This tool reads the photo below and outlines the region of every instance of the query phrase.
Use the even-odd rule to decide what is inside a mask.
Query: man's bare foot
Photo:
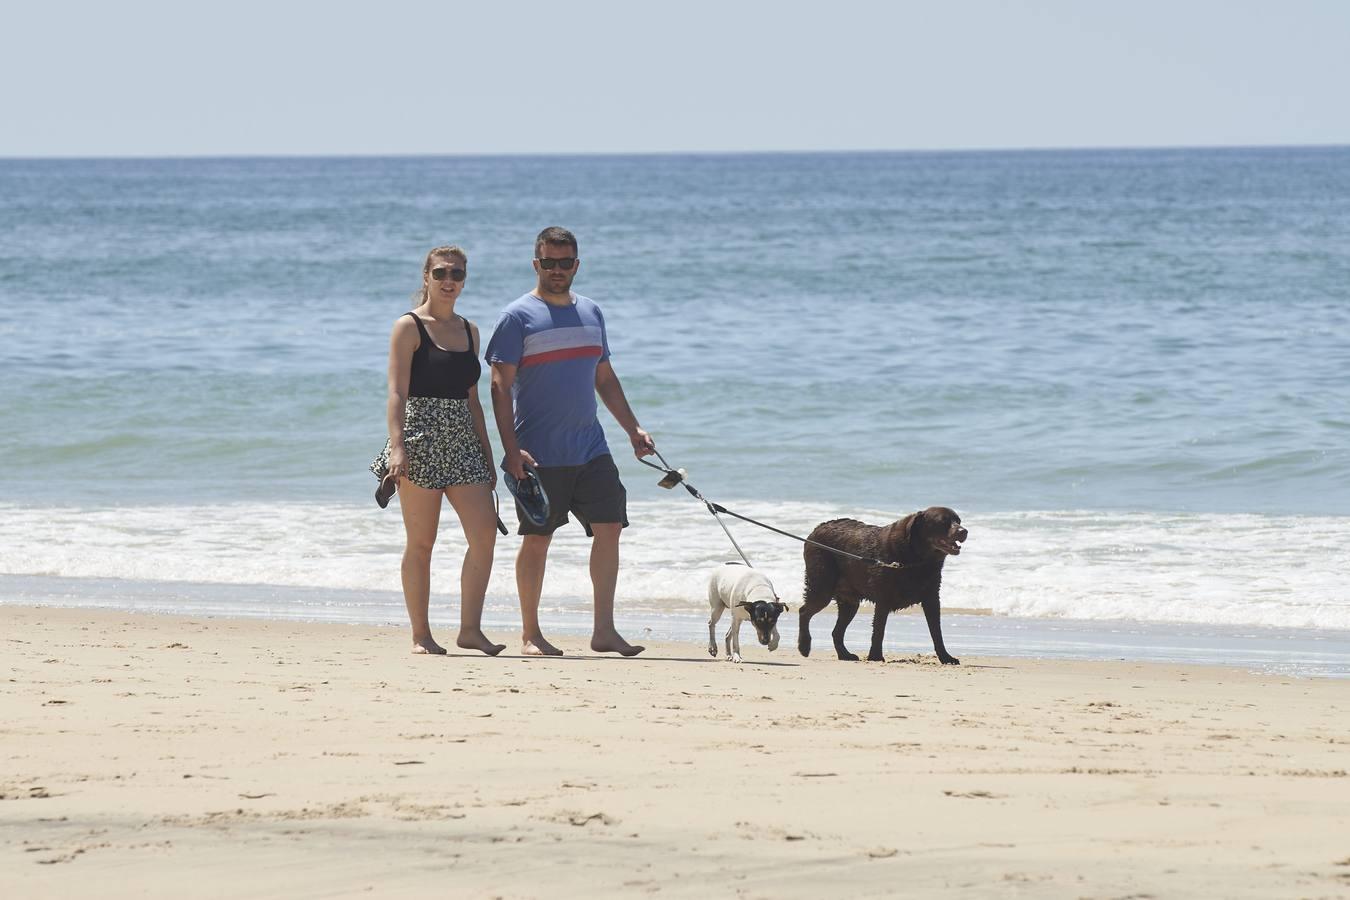
[[[533,637],[523,637],[521,654],[529,656],[563,656],[563,651],[547,642],[540,634]]]
[[[414,639],[411,652],[417,654],[443,655],[447,653],[446,649],[435,642],[430,636],[422,639]]]
[[[480,630],[467,631],[462,629],[456,640],[456,646],[460,648],[477,650],[489,656],[495,656],[505,649],[505,645],[492,643]]]
[[[616,652],[626,657],[632,657],[644,651],[646,647],[638,645],[631,645],[616,632],[605,635],[593,635],[590,646],[594,652]]]

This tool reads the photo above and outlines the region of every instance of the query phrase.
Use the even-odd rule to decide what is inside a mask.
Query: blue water
[[[376,516],[365,465],[383,441],[384,369],[390,323],[407,307],[427,248],[452,241],[468,248],[471,276],[459,309],[489,332],[499,308],[532,286],[532,236],[547,223],[577,232],[583,265],[575,287],[605,307],[616,369],[642,422],[707,495],[799,528],[828,515],[857,514],[880,521],[932,503],[957,507],[973,530],[968,550],[949,570],[945,602],[1020,616],[1350,629],[1350,297],[1350,148],[1296,149],[605,157],[0,161],[0,447],[1,575],[174,581],[196,571],[225,584],[247,558],[253,583],[301,587],[336,571],[334,589],[396,589],[396,572],[364,557],[373,534],[397,553],[397,515]],[[688,498],[661,492],[631,459],[623,472],[645,517],[627,535],[638,597],[666,596],[671,617],[726,539]],[[785,582],[798,577],[799,548],[769,534],[738,532]],[[286,550],[287,540],[309,540],[334,557],[320,573]],[[561,607],[584,602],[584,574],[558,582]],[[501,572],[488,601],[510,608],[510,576]],[[273,531],[258,528],[260,508],[292,517]]]

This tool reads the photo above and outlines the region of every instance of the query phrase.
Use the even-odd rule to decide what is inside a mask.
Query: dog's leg
[[[727,633],[727,651],[728,659],[734,663],[741,663],[742,659],[739,652],[739,632],[743,619],[739,616],[733,613],[733,618]]]
[[[799,623],[798,644],[801,655],[805,657],[810,655],[811,649],[811,638],[809,624],[812,617],[826,607],[832,599],[828,596],[821,599],[806,598],[799,611]]]
[[[835,648],[840,660],[857,661],[859,656],[848,651],[842,642],[848,626],[858,611],[859,601],[855,599],[849,600],[837,597],[838,615],[837,621],[832,633]]]
[[[709,636],[708,651],[713,658],[717,657],[717,645],[714,627],[719,620],[726,608],[719,595],[710,590],[709,594],[710,610],[710,618],[708,622]]]
[[[830,604],[837,574],[833,561],[828,552],[806,545],[804,549],[805,574],[803,589],[803,602],[799,610],[798,648],[802,656],[810,656],[812,642],[809,625],[810,619]]]
[[[878,602],[875,606],[874,618],[872,626],[872,637],[868,660],[879,662],[884,661],[882,650],[882,645],[888,617],[891,610],[885,605]]]
[[[926,619],[936,654],[942,664],[959,665],[959,660],[949,654],[944,645],[940,622],[940,601],[935,599],[931,601],[923,601],[921,605]]]

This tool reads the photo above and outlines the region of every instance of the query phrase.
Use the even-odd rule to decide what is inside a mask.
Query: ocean
[[[633,407],[664,453],[710,500],[797,534],[838,515],[882,523],[931,504],[957,508],[972,536],[947,566],[943,598],[952,652],[1233,662],[1298,674],[1350,674],[1350,148],[636,156],[0,161],[0,601],[376,623],[405,621],[397,573],[403,533],[397,509],[377,510],[367,464],[382,444],[388,329],[409,304],[428,248],[454,242],[468,249],[470,277],[459,309],[489,334],[499,309],[532,286],[532,237],[547,224],[575,231],[583,262],[574,287],[604,307],[614,362]],[[664,492],[602,412],[630,497],[617,618],[628,635],[706,642],[706,573],[735,553],[707,511],[684,491]],[[590,623],[585,539],[575,525],[555,540],[543,598],[546,628],[581,635]],[[801,592],[801,544],[730,519],[736,538],[792,604]],[[433,573],[433,620],[444,636],[456,619],[461,542],[447,507]],[[511,537],[500,539],[485,621],[504,639],[517,628]],[[932,652],[921,619],[901,618],[887,634],[891,653]],[[867,616],[860,616],[849,641],[866,645]]]

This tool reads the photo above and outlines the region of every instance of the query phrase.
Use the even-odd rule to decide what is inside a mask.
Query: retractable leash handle
[[[665,473],[663,478],[658,482],[658,486],[667,489],[672,489],[676,485],[682,483],[687,476],[687,472],[683,469],[676,469],[670,466],[658,450],[653,447],[653,451],[663,465],[659,466],[639,456],[639,462]],[[686,483],[686,488],[693,492],[692,488]]]

